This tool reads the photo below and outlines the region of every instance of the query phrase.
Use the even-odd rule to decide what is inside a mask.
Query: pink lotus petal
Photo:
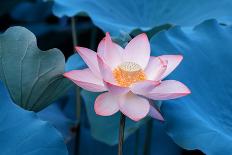
[[[120,109],[121,112],[128,117],[135,121],[138,121],[145,117],[148,113],[150,108],[150,105],[147,99],[140,97],[131,93],[128,93],[127,95],[121,96],[119,105]]]
[[[151,105],[150,107],[149,114],[152,118],[162,121],[164,121],[164,119],[158,110]]]
[[[96,98],[94,106],[94,111],[95,109],[96,114],[103,116],[108,116],[112,115],[118,111],[119,110],[118,99],[116,95],[112,95],[111,93],[107,92],[105,93],[104,93],[100,95]]]
[[[167,68],[168,64],[169,63],[165,60],[163,60],[159,57],[153,57],[151,56],[148,64],[145,70],[145,73],[147,77],[149,80],[153,80],[157,81],[161,80],[161,79]]]
[[[97,51],[99,56],[103,59],[108,66],[112,69],[116,68],[118,65],[122,63],[122,58],[123,48],[118,45],[112,41],[110,36],[109,33],[106,33],[106,37],[102,39],[102,40],[99,44],[98,49]]]
[[[98,65],[97,58],[97,54],[93,51],[87,48],[81,47],[77,47],[79,46],[75,47],[77,51],[82,58],[88,66],[91,71],[92,71],[94,75],[100,78],[101,78],[100,73],[100,71]]]
[[[93,75],[93,74],[90,69],[86,68],[88,69],[79,70],[75,70],[68,72],[64,73],[63,75],[67,78],[71,80],[76,84],[84,89],[89,90],[87,91],[99,92],[106,91],[106,89],[103,82]]]
[[[183,56],[181,55],[163,55],[158,57],[162,58],[161,59],[165,61],[166,60],[168,62],[166,71],[164,73],[161,78],[162,79],[163,79],[167,76],[179,65],[183,58]]]
[[[101,77],[102,75],[103,80],[109,82],[113,84],[115,83],[115,81],[112,70],[111,69],[104,61],[101,57],[97,55],[98,64],[100,69]]]
[[[146,34],[144,33],[137,36],[130,41],[125,48],[125,52],[123,56],[123,61],[132,62],[139,64],[142,68],[143,69],[145,69],[148,63],[150,56],[150,46],[149,41]]]
[[[111,92],[113,94],[118,95],[122,95],[127,93],[131,90],[127,87],[124,87],[118,86],[114,84],[104,81],[104,83],[110,93]]]
[[[146,81],[143,81],[136,83],[131,86],[131,91],[136,94],[141,95],[145,95],[147,94],[158,85],[161,83],[158,81],[144,80]]]
[[[156,86],[153,90],[146,95],[146,97],[147,97],[154,100],[164,100],[173,99],[185,96],[191,93],[189,89],[182,83],[178,81],[172,80],[165,80],[167,81],[162,81],[160,85]]]

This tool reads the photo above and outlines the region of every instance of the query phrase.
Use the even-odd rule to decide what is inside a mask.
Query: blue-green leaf
[[[232,19],[232,14],[231,10],[232,6],[232,0],[206,0],[202,1],[192,0],[164,0],[166,1],[158,0],[115,0],[68,0],[54,0],[54,6],[53,11],[56,16],[60,17],[65,15],[68,16],[73,16],[79,14],[83,12],[88,14],[96,25],[105,31],[109,32],[113,35],[118,35],[122,32],[130,33],[132,31],[138,28],[144,30],[149,30],[156,26],[160,26],[164,24],[174,24],[186,26],[190,26],[195,25],[201,22],[206,19],[215,18],[224,23],[231,23]]]
[[[231,69],[232,55],[232,26],[224,26],[213,20],[203,22],[203,23],[191,29],[176,27],[172,28],[168,31],[162,32],[152,38],[151,40],[153,55],[170,54],[177,54],[181,53],[184,57],[183,61],[180,65],[169,77],[171,79],[175,79],[183,82],[191,89],[192,93],[186,97],[180,99],[165,101],[161,107],[161,111],[166,121],[167,132],[177,144],[187,149],[199,149],[208,155],[231,154],[232,146],[232,137],[231,133],[232,129],[232,117],[231,113],[232,109],[232,73]]]
[[[64,73],[65,64],[65,60],[62,52],[57,49],[53,49],[46,51],[42,51],[38,49],[35,36],[28,30],[22,27],[11,27],[4,33],[0,35],[0,78],[4,83],[8,89],[10,95],[15,103],[26,109],[35,111],[39,111],[44,108],[48,106],[53,101],[62,95],[70,86],[70,82],[61,75]]]
[[[42,121],[38,118],[34,112],[30,112],[22,109],[13,103],[10,98],[7,91],[0,82],[0,88],[1,92],[0,97],[0,138],[1,154],[4,155],[68,155],[67,149],[64,143],[62,136],[51,125],[46,122]]]
[[[61,108],[59,104],[60,103],[54,103],[52,104],[46,108],[36,114],[40,117],[39,118],[45,121],[47,121],[53,125],[59,132],[61,132],[64,138],[65,142],[67,142],[71,140],[74,136],[74,134],[71,129],[75,127],[76,123],[77,122],[73,120],[68,117],[67,116]]]
[[[85,63],[82,58],[81,58],[79,54],[73,54],[73,55],[69,57],[67,61],[65,66],[65,70],[68,71],[74,70],[83,69],[87,67]]]

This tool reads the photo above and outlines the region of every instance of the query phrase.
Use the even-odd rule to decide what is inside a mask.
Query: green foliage
[[[20,106],[28,110],[39,111],[46,107],[56,99],[62,95],[68,89],[71,83],[61,75],[64,73],[65,59],[61,51],[57,49],[53,49],[46,51],[42,51],[38,49],[35,36],[28,30],[22,27],[11,27],[4,33],[0,35],[0,78],[4,83],[8,90],[13,101]]]

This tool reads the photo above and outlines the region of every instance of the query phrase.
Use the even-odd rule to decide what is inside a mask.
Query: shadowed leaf
[[[179,80],[186,84],[193,93],[186,97],[175,100],[164,101],[161,107],[161,111],[166,121],[166,128],[168,133],[177,144],[186,149],[198,149],[209,155],[227,154],[231,154],[232,144],[232,138],[231,134],[232,128],[232,117],[231,113],[232,107],[232,85],[231,81],[232,77],[231,67],[232,53],[232,27],[220,25],[216,20],[209,20],[193,28],[188,28],[174,27],[167,31],[164,31],[155,36],[151,40],[153,55],[170,54],[183,54],[184,59],[180,66],[167,78]]]

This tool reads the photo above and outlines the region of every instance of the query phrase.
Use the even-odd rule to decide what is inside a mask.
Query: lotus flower
[[[96,114],[103,116],[109,116],[119,111],[134,121],[139,121],[147,115],[149,114],[153,117],[163,121],[163,118],[159,112],[150,104],[149,100],[162,100],[173,99],[184,96],[190,93],[190,91],[185,85],[178,81],[172,80],[168,80],[160,81],[163,79],[175,69],[182,60],[182,55],[164,55],[156,57],[150,56],[150,45],[146,34],[140,34],[131,40],[124,49],[112,41],[108,32],[106,35],[99,44],[97,51],[97,53],[89,49],[81,47],[76,47],[76,49],[82,58],[88,66],[88,68],[81,70],[75,70],[65,73],[64,76],[69,79],[82,88],[94,92],[104,92],[97,97],[95,101],[94,108]]]

